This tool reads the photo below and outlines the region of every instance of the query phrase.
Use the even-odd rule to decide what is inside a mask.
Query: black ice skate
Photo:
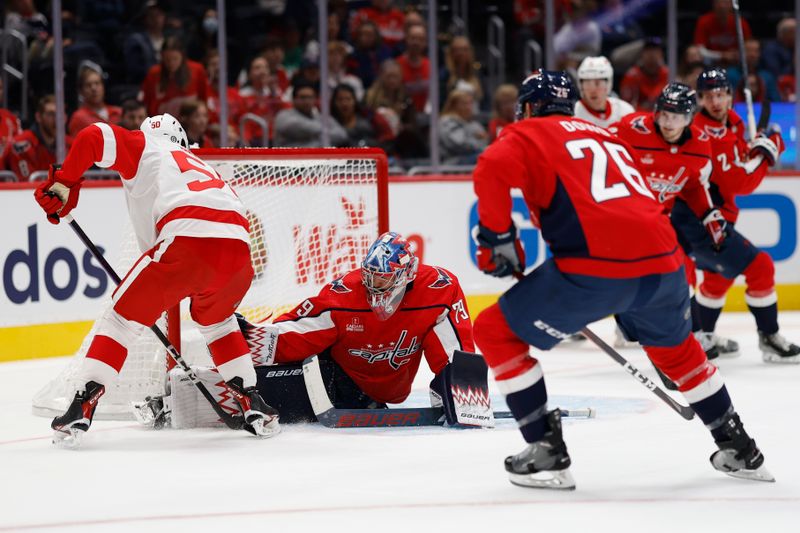
[[[759,331],[759,347],[762,352],[762,357],[765,362],[776,363],[787,363],[800,364],[800,347],[790,342],[777,332],[769,335]]]
[[[277,410],[266,404],[254,386],[244,388],[242,378],[236,377],[226,383],[243,411],[245,419],[245,429],[255,435],[261,437],[270,437],[276,435],[280,432],[279,419],[279,414]]]
[[[718,358],[720,355],[720,351],[719,347],[715,341],[715,336],[713,332],[698,331],[693,334],[700,344],[706,355],[708,360],[712,360]]]
[[[527,446],[525,450],[516,455],[507,457],[505,461],[505,468],[512,484],[525,487],[564,490],[575,490],[575,482],[568,469],[571,463],[562,435],[561,416],[560,412],[557,408],[546,416],[550,431],[545,433],[544,438]]]
[[[746,434],[738,414],[734,413],[726,416],[722,426],[725,436],[724,440],[719,440],[715,442],[720,449],[710,456],[711,463],[714,468],[733,477],[774,483],[775,479],[763,465],[765,457],[757,447],[755,441]]]
[[[90,380],[85,386],[85,390],[76,392],[74,399],[64,414],[53,419],[50,427],[55,430],[52,443],[67,448],[76,448],[80,446],[82,436],[90,427],[99,399],[105,392],[104,386]]]
[[[720,336],[714,333],[713,335],[714,343],[717,348],[721,358],[735,358],[741,355],[739,344],[735,340],[723,337]]]

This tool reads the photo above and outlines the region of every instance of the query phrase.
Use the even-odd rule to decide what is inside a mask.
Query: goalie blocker
[[[493,427],[494,422],[488,390],[487,365],[480,355],[456,351],[452,360],[431,382],[430,394],[432,407],[442,407],[447,425]],[[184,371],[175,367],[169,374],[169,392],[166,396],[153,398],[133,406],[136,417],[140,422],[158,428],[169,426],[178,429],[201,427],[219,427],[223,425],[218,416],[193,385]],[[317,421],[304,378],[302,362],[256,367],[257,389],[266,402],[280,412],[282,423],[305,423]],[[336,362],[323,354],[318,360],[325,393],[337,409],[386,409],[387,405],[371,398],[361,390]],[[196,367],[195,372],[225,411],[238,415],[239,409],[225,387],[224,382],[214,368]]]

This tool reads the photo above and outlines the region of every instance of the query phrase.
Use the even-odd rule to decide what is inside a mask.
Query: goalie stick
[[[172,359],[184,370],[189,378],[208,401],[216,413],[230,429],[248,429],[243,416],[238,416],[225,412],[205,386],[199,379],[177,350],[171,343],[157,325],[151,325],[150,329],[164,346]],[[63,218],[75,232],[78,237],[106,271],[117,286],[122,281],[113,268],[106,260],[100,251],[70,214]]]
[[[444,410],[439,407],[398,408],[380,409],[342,409],[334,407],[326,391],[320,369],[318,357],[314,355],[305,359],[303,363],[303,375],[310,403],[318,420],[323,426],[331,428],[378,427],[399,427],[442,426],[444,422]],[[591,408],[581,409],[561,410],[562,417],[579,418],[594,418],[596,414],[595,410]],[[511,411],[497,411],[492,414],[497,419],[504,419],[513,418]]]

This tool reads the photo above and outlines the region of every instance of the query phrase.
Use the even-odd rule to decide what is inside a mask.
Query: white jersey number
[[[646,185],[639,171],[632,165],[633,159],[624,147],[618,144],[607,141],[601,143],[594,139],[575,139],[567,142],[566,147],[572,158],[576,160],[583,159],[586,155],[584,150],[589,150],[592,154],[591,193],[596,202],[600,203],[606,201],[630,196],[631,192],[626,184],[620,182],[607,186],[607,173],[609,156],[628,184],[636,193],[655,199]]]

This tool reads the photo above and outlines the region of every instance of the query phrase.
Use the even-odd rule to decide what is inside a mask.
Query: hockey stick
[[[318,420],[323,426],[331,428],[376,427],[401,427],[442,426],[445,422],[443,409],[438,407],[399,408],[379,409],[340,409],[334,407],[326,391],[320,369],[318,357],[314,355],[305,359],[303,363],[303,375],[311,406]],[[595,410],[591,408],[571,410],[561,410],[562,417],[581,418],[594,418],[596,414]],[[492,414],[497,419],[504,419],[513,418],[513,414],[509,411],[497,411]]]
[[[169,354],[175,362],[187,375],[192,382],[209,402],[216,413],[230,429],[246,429],[244,417],[233,415],[225,412],[205,386],[156,324],[149,327],[164,346]],[[71,227],[86,247],[98,261],[117,286],[122,281],[113,268],[106,260],[100,251],[70,214],[63,218]]]
[[[583,327],[580,332],[625,369],[630,374],[658,397],[665,403],[682,417],[687,420],[693,419],[695,415],[694,411],[691,407],[683,405],[675,400],[670,396],[655,383],[642,373],[614,349],[606,343],[592,331],[587,327]],[[515,271],[514,275],[517,280],[524,279],[524,274]]]
[[[739,0],[732,0],[732,4],[735,16],[739,54],[741,63],[743,82],[743,92],[745,97],[747,112],[747,118],[748,130],[750,137],[750,141],[753,141],[756,137],[757,132],[753,104],[752,92],[749,86],[749,78],[747,64],[745,56],[744,40],[740,10],[739,5]]]

